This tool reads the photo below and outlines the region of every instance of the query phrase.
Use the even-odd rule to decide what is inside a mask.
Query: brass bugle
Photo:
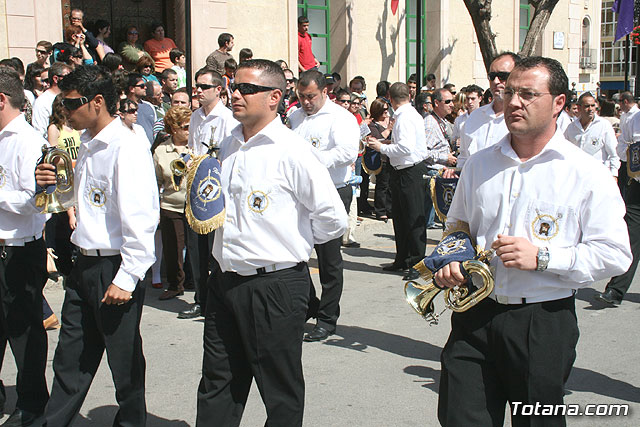
[[[74,179],[73,168],[73,162],[70,156],[66,151],[53,147],[47,145],[43,145],[42,150],[43,156],[40,163],[47,163],[55,166],[56,184],[48,186],[41,192],[36,194],[35,205],[41,209],[41,213],[50,213],[50,214],[63,212],[74,206],[75,202],[73,192]]]

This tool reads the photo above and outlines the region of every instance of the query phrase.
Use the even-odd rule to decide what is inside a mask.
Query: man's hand
[[[67,211],[69,222],[69,226],[71,230],[75,230],[77,227],[77,219],[75,213],[75,207],[73,207],[67,210]]]
[[[457,163],[457,158],[451,153],[449,153],[448,156],[447,165],[451,166],[455,166]]]
[[[463,275],[460,269],[460,263],[455,261],[448,264],[436,272],[434,279],[436,284],[441,287],[445,287],[452,288],[456,286],[459,286],[465,283],[467,279]]]
[[[53,164],[43,163],[37,166],[35,170],[35,176],[36,182],[39,186],[44,188],[49,185],[57,185],[56,172],[56,168]]]
[[[132,297],[132,293],[124,290],[112,283],[109,286],[101,302],[110,305],[122,305],[129,301]]]
[[[383,144],[381,142],[374,138],[369,138],[365,141],[367,141],[367,146],[372,149],[376,151],[380,152],[380,149]]]
[[[496,254],[500,257],[505,267],[510,268],[516,268],[522,270],[535,270],[537,267],[537,261],[538,247],[534,245],[525,238],[501,235],[499,234],[497,239],[492,243],[491,247],[496,250]]]
[[[457,178],[458,176],[455,171],[454,169],[446,168],[448,169],[444,169],[443,174],[442,176],[445,178]],[[457,163],[457,158],[456,161]]]

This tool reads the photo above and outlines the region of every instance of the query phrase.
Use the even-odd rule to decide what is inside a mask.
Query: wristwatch
[[[542,247],[538,249],[537,258],[537,264],[536,271],[544,271],[547,269],[550,258],[550,256],[549,251],[547,247]]]

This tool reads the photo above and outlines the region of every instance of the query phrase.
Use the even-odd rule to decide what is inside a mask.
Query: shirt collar
[[[305,112],[304,109],[302,109],[305,116],[306,117],[315,117],[324,114],[328,114],[331,112],[332,106],[328,104],[333,104],[337,105],[332,101],[330,100],[328,96],[327,95],[324,105],[321,107],[319,111],[314,114],[310,115]],[[343,107],[338,107],[341,108]]]
[[[564,158],[565,156],[565,148],[567,143],[570,144],[565,139],[562,132],[558,127],[552,137],[543,148],[540,153],[526,161],[521,161],[511,144],[511,133],[509,133],[496,144],[494,146],[494,150],[500,150],[502,154],[518,163],[525,163],[534,162],[541,157],[547,155],[547,153],[553,154],[554,153]]]
[[[27,124],[23,114],[21,113],[16,117],[9,122],[0,132],[0,137],[3,137],[7,133],[19,133],[22,128],[23,128],[23,124]]]
[[[280,136],[279,132],[281,131],[283,127],[286,129],[282,123],[281,119],[279,117],[275,117],[274,119],[255,135],[251,137],[248,141],[245,142],[241,124],[232,129],[231,134],[236,142],[238,142],[241,146],[254,145],[253,143],[261,142],[265,137],[269,140],[263,142],[276,142]]]
[[[125,127],[124,123],[120,119],[115,118],[96,135],[92,137],[88,131],[86,131],[81,135],[80,139],[82,143],[89,143],[93,141],[100,142],[107,144],[112,140],[114,135],[123,127]]]
[[[412,103],[406,103],[394,111],[394,114],[398,115],[402,113],[402,112],[409,111],[409,108],[415,108],[410,104]]]

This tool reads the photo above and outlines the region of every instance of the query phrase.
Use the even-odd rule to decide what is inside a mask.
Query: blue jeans
[[[425,202],[425,209],[426,227],[429,228],[435,224],[435,210],[433,206],[433,202],[431,198],[431,193],[429,185],[429,180],[425,180],[425,189],[426,193]],[[426,175],[431,177],[437,175],[438,170],[432,169],[427,169]]]

